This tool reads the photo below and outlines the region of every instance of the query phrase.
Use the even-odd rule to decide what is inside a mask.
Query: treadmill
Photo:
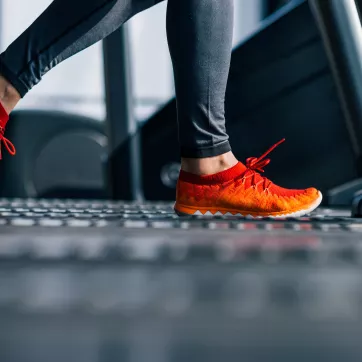
[[[324,195],[324,205],[350,207],[354,193],[362,185],[357,181],[361,173],[360,158],[356,139],[358,131],[350,117],[358,122],[358,112],[349,109],[359,109],[352,105],[345,106],[344,94],[348,94],[347,99],[358,99],[358,95],[351,97],[348,84],[341,92],[341,81],[335,70],[337,65],[326,48],[320,28],[314,19],[313,11],[307,1],[297,0],[289,3],[264,20],[259,28],[233,50],[226,96],[226,123],[234,153],[241,161],[251,156],[256,157],[282,138],[286,138],[286,142],[272,153],[270,165],[266,169],[267,176],[281,186],[295,188],[317,187]],[[174,98],[162,109],[151,117],[139,130],[142,148],[143,188],[146,200],[173,199],[177,172],[173,172],[180,156],[177,145],[176,104]],[[341,69],[352,69],[342,57],[338,64]],[[353,58],[353,52],[343,49],[343,39],[339,48]],[[359,39],[358,35],[349,34],[342,37]],[[332,21],[343,23],[344,19],[336,19]],[[349,75],[352,80],[359,78]],[[166,146],[168,153],[162,152]],[[332,28],[339,25],[333,23]]]

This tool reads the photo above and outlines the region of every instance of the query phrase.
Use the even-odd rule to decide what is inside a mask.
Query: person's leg
[[[167,16],[167,35],[173,64],[176,89],[179,136],[183,170],[201,174],[215,173],[235,165],[237,161],[231,152],[225,127],[224,101],[231,57],[233,30],[233,0],[169,0]]]
[[[0,160],[2,143],[11,155],[15,155],[15,147],[4,135],[10,113],[22,97],[39,82],[48,71],[64,60],[106,37],[134,15],[163,0],[54,0],[38,19],[9,46],[7,50],[0,55]]]
[[[231,151],[225,127],[224,101],[230,63],[233,25],[233,0],[169,0],[168,7],[167,30],[170,49],[174,68],[182,165],[178,182],[175,209],[177,213],[191,215],[223,215],[227,214],[277,217],[284,216],[300,216],[313,210],[320,204],[322,196],[316,189],[292,190],[281,188],[259,174],[269,162],[265,158],[278,144],[259,158],[249,158],[245,165],[237,161]]]
[[[10,113],[20,99],[34,86],[41,81],[42,77],[51,69],[61,62],[84,49],[104,38],[115,30],[134,15],[158,3],[163,0],[54,0],[50,5],[31,26],[14,41],[0,56],[0,101],[6,112]]]

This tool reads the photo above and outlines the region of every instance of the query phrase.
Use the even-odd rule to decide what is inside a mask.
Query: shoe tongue
[[[263,179],[263,176],[257,171],[252,170],[248,168],[243,164],[242,164],[244,168],[243,175],[243,176],[247,176],[245,180],[245,187],[250,187],[254,185]],[[252,177],[251,175],[254,171],[254,175]],[[274,184],[272,183],[270,186],[271,186]],[[260,186],[259,184],[258,188]]]
[[[8,113],[6,111],[0,102],[0,126],[4,128],[6,125],[8,121],[9,117]]]

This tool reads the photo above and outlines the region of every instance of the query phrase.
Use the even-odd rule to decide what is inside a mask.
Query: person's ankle
[[[19,93],[17,91],[5,78],[0,75],[0,102],[3,107],[8,114],[15,108],[16,104],[20,101],[21,97]]]
[[[219,156],[204,158],[182,158],[181,163],[181,170],[198,175],[208,175],[217,173],[229,169],[234,166],[239,162],[235,157],[232,152],[228,152]]]

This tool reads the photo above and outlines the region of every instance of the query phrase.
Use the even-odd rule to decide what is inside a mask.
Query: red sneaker
[[[13,156],[16,154],[16,150],[14,146],[8,139],[4,137],[5,129],[7,123],[9,119],[9,115],[8,114],[0,102],[0,161],[2,158],[2,145],[3,143],[5,147],[8,152]]]
[[[213,175],[200,176],[181,171],[178,182],[175,210],[179,215],[229,215],[263,217],[298,217],[309,213],[318,207],[322,200],[322,194],[315,187],[302,190],[285,189],[274,184],[265,177],[261,176],[259,172],[264,172],[263,168],[271,162],[265,158],[271,151],[284,141],[284,139],[272,147],[259,158],[248,158],[245,166],[240,162],[232,168]]]

